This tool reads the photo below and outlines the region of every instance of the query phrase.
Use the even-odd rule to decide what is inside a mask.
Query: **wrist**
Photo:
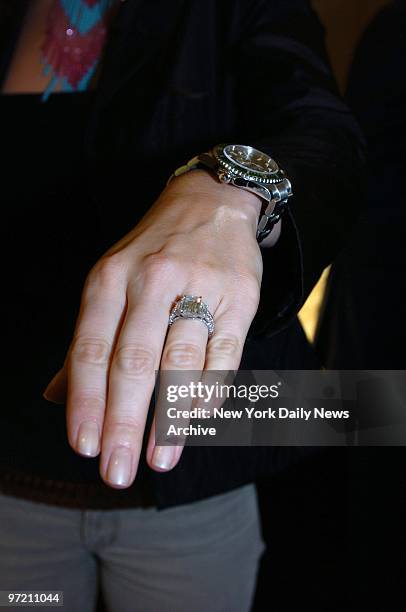
[[[262,205],[262,201],[260,197],[255,194],[221,182],[218,179],[210,170],[202,168],[198,168],[183,174],[174,178],[169,185],[167,189],[181,191],[183,196],[186,190],[195,195],[206,196],[212,199],[213,197],[224,205],[227,205],[244,213],[251,218],[256,228],[258,223]]]
[[[168,184],[175,178],[189,173],[189,171],[194,170],[193,182],[202,180],[208,182],[215,183],[219,194],[223,194],[231,187],[245,191],[232,199],[226,197],[225,207],[237,214],[245,214],[256,221],[255,237],[261,246],[274,246],[280,234],[280,226],[275,230],[277,225],[286,209],[289,198],[293,195],[291,182],[275,160],[265,153],[249,145],[225,144],[218,144],[209,151],[195,156],[182,166],[176,169],[169,179]],[[275,241],[271,236],[277,236]],[[224,200],[219,203],[224,205]]]

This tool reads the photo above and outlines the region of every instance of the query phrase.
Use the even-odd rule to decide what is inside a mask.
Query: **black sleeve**
[[[316,15],[306,0],[243,0],[247,11],[236,50],[236,98],[238,106],[239,132],[246,142],[271,155],[286,172],[292,183],[294,195],[282,222],[282,233],[276,247],[263,250],[264,272],[259,308],[248,335],[272,335],[287,326],[295,316],[324,269],[330,264],[342,246],[349,228],[357,218],[357,206],[363,191],[364,167],[364,143],[358,125],[338,93],[329,65],[324,45],[324,31]]]
[[[406,0],[398,0],[391,3],[378,13],[366,30],[356,51],[349,77],[347,92],[347,101],[361,125],[367,141],[369,182],[367,207],[369,216],[381,220],[393,221],[404,217],[404,203],[406,199],[406,183],[404,179],[406,160],[406,115],[405,111],[406,89],[406,80],[403,75],[406,56]]]

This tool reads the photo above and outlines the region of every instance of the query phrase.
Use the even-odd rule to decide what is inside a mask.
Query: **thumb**
[[[54,403],[59,404],[64,404],[66,400],[67,388],[67,377],[66,368],[65,366],[61,369],[60,369],[50,382],[43,393],[43,397],[47,400]]]

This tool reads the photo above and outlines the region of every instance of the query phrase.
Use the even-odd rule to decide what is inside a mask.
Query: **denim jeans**
[[[65,508],[0,494],[0,590],[55,590],[64,591],[64,612],[93,612],[100,588],[108,612],[249,612],[252,603],[259,561],[264,548],[261,532],[255,485],[251,484],[232,491],[196,502],[159,511],[155,508],[141,508],[102,510],[88,510]]]

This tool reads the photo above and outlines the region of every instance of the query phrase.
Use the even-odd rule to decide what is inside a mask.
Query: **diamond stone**
[[[197,296],[186,296],[182,298],[180,306],[182,313],[186,315],[186,317],[189,312],[192,315],[198,315],[204,313],[205,310],[204,305],[201,300],[201,297]]]
[[[202,300],[202,296],[185,295],[176,303],[171,312],[169,318],[169,325],[172,325],[178,318],[197,319],[202,321],[208,327],[209,337],[214,333],[214,320],[206,304]]]

